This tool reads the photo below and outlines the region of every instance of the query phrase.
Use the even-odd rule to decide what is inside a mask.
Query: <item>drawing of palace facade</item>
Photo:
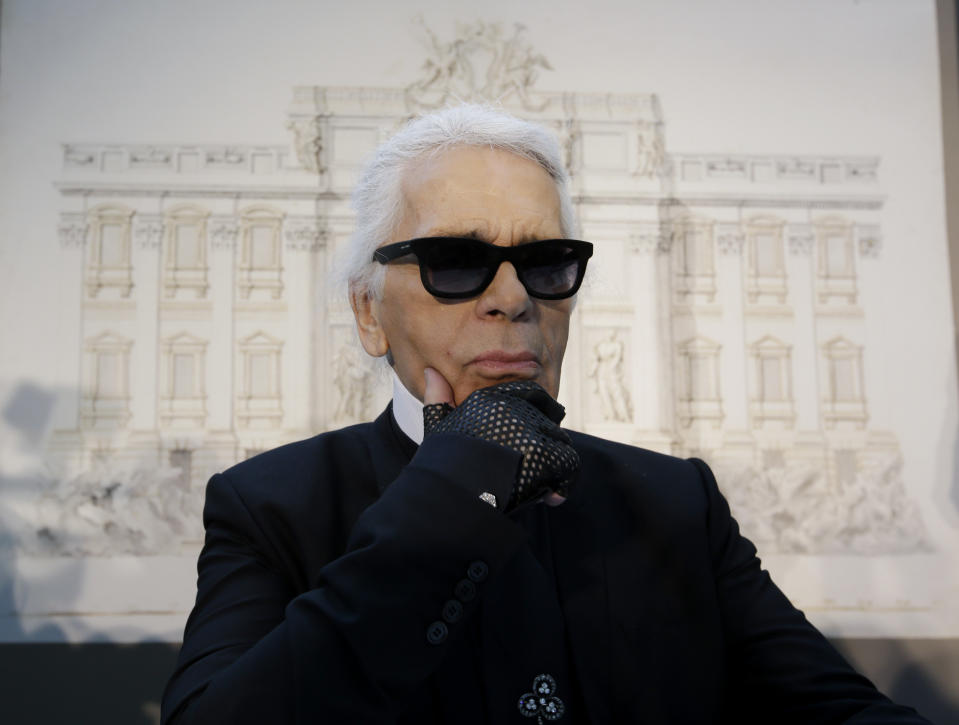
[[[921,521],[899,478],[900,452],[895,435],[874,425],[870,407],[885,391],[867,383],[871,360],[864,319],[871,314],[868,279],[882,258],[879,158],[670,152],[656,96],[526,92],[505,102],[506,109],[554,129],[564,151],[583,238],[597,244],[590,274],[575,310],[561,393],[569,427],[669,453],[704,456],[712,465],[746,531],[769,548],[785,552],[892,553],[926,547]],[[75,423],[56,432],[49,446],[65,481],[105,464],[178,471],[169,485],[199,493],[209,475],[268,448],[377,415],[388,400],[391,389],[357,345],[347,298],[327,282],[336,253],[353,231],[349,195],[363,158],[412,114],[430,105],[429,89],[296,87],[288,114],[290,146],[156,144],[66,144],[62,154],[59,285],[74,297],[73,334],[60,340],[62,354],[76,372],[77,393],[67,416]]]

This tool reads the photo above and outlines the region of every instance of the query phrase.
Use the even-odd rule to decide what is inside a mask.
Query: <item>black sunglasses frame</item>
[[[530,296],[548,300],[566,299],[576,294],[582,284],[588,260],[593,255],[593,246],[590,242],[568,239],[557,239],[539,240],[512,246],[500,246],[472,238],[454,237],[424,237],[390,244],[379,248],[374,252],[372,260],[383,264],[410,254],[415,255],[419,265],[421,281],[425,289],[434,296],[449,299],[465,299],[479,295],[491,284],[503,262],[507,261],[514,265],[518,278]],[[487,272],[483,280],[475,288],[459,292],[452,292],[436,289],[429,280],[427,269],[428,253],[438,244],[452,243],[466,243],[475,250],[482,251]],[[525,278],[525,260],[542,249],[546,245],[553,247],[564,246],[575,253],[577,264],[577,277],[569,290],[556,294],[543,294],[530,288]]]

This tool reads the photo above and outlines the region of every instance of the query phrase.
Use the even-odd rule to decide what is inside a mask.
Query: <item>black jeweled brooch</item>
[[[565,706],[561,699],[555,695],[557,688],[556,680],[548,674],[541,674],[535,678],[533,682],[532,691],[524,694],[519,698],[518,709],[523,716],[528,718],[537,717],[537,725],[542,725],[543,721],[555,721],[562,717],[565,712]]]

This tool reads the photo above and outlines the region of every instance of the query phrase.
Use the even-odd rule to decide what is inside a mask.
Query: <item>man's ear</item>
[[[385,332],[379,323],[379,302],[366,290],[357,285],[351,285],[349,292],[350,303],[354,314],[361,343],[366,352],[373,357],[380,357],[388,353],[389,347]]]

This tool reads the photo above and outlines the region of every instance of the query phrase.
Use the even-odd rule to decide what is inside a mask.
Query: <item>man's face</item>
[[[492,283],[475,298],[456,300],[434,298],[422,285],[415,257],[410,256],[388,264],[382,300],[354,300],[361,340],[368,353],[381,356],[388,347],[394,357],[396,373],[407,388],[422,400],[424,389],[424,367],[434,367],[450,384],[457,405],[476,389],[511,380],[535,380],[556,398],[573,300],[542,300],[528,295],[510,262],[501,264]],[[536,163],[502,150],[463,146],[434,157],[416,160],[404,175],[403,186],[405,206],[397,232],[386,243],[422,237],[453,236],[476,238],[488,243],[506,246],[561,236],[559,196],[552,178]]]

